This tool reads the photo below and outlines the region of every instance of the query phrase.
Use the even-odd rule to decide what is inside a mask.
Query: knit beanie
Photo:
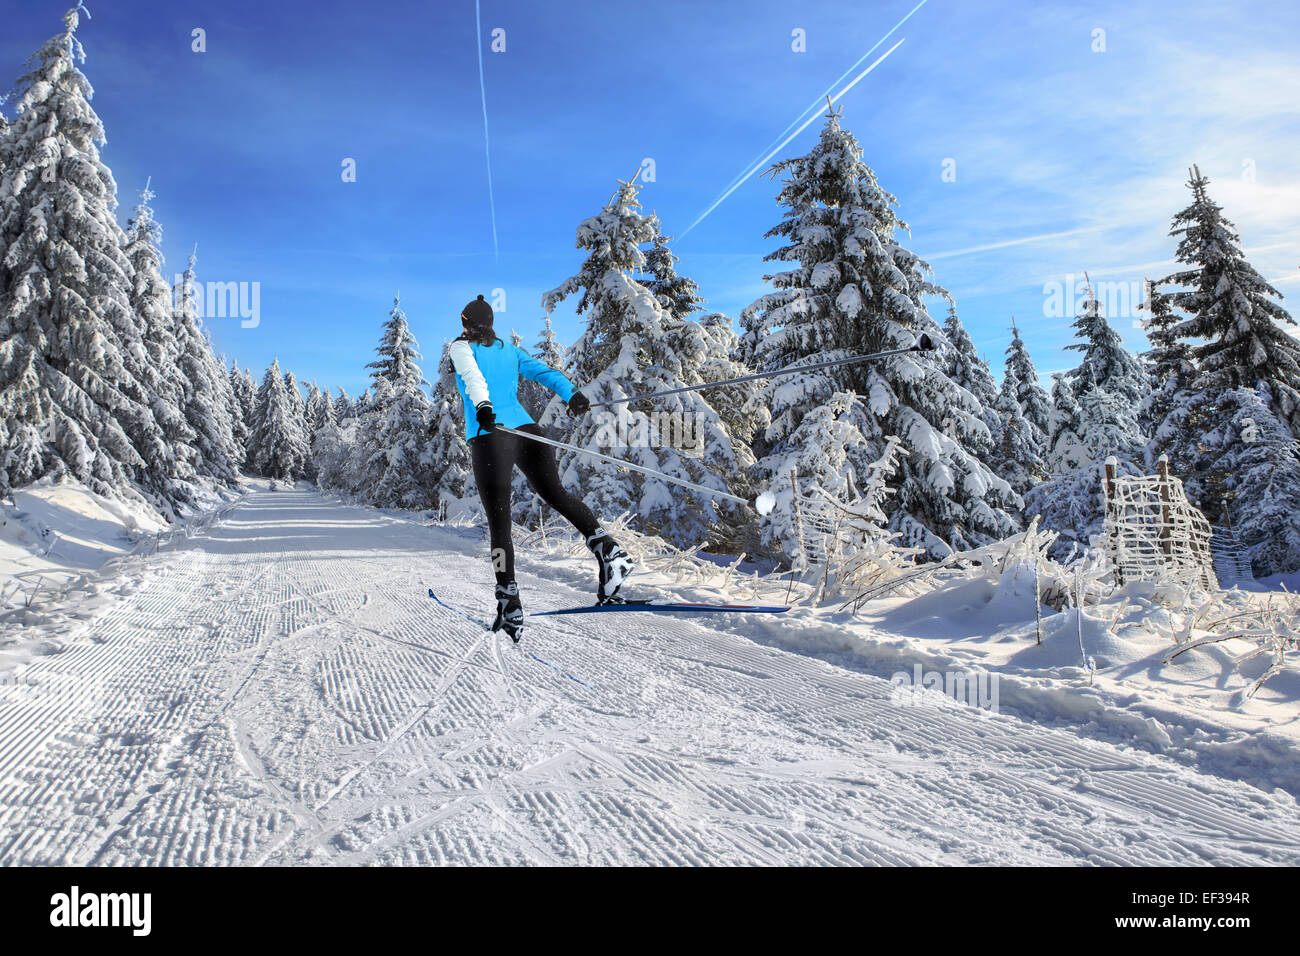
[[[461,317],[467,328],[484,331],[491,331],[494,318],[492,307],[485,301],[484,297],[481,293],[475,300],[468,303],[462,310]]]

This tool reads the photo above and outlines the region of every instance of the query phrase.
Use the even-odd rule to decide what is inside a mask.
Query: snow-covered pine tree
[[[1123,367],[1123,361],[1102,362],[1054,376],[1053,396],[1052,477],[1034,486],[1026,493],[1026,516],[1039,515],[1043,527],[1059,533],[1052,552],[1059,557],[1076,545],[1085,547],[1103,531],[1105,514],[1104,463],[1111,455],[1117,459],[1119,475],[1141,474],[1146,442],[1137,420],[1138,406],[1121,391],[1111,392],[1091,380],[1094,370]],[[1080,379],[1086,382],[1083,393],[1076,397],[1076,387]],[[1112,381],[1126,382],[1126,375],[1112,376]],[[1085,304],[1085,313],[1094,307]]]
[[[1011,326],[1012,338],[1007,350],[1004,368],[1004,381],[1008,375],[1013,379],[1015,395],[1023,416],[1031,427],[1031,435],[1044,458],[1050,448],[1050,437],[1052,433],[1052,404],[1047,392],[1041,385],[1038,373],[1013,317]]]
[[[338,419],[331,391],[327,388],[319,390],[319,398],[311,422],[311,426],[313,433],[331,425],[337,424]]]
[[[96,147],[105,141],[103,126],[90,104],[91,86],[76,64],[85,57],[76,35],[80,6],[64,15],[65,28],[32,56],[33,69],[20,79],[15,121],[2,141],[4,174],[0,182],[0,246],[6,250],[0,264],[0,489],[23,485],[45,475],[70,474],[101,494],[130,494],[132,481],[148,482],[148,467],[136,447],[155,448],[161,431],[144,401],[145,388],[134,375],[145,355],[131,302],[131,265],[123,249],[123,233],[114,216],[116,186]]]
[[[1080,340],[1067,345],[1065,349],[1083,352],[1083,358],[1079,366],[1067,374],[1076,397],[1081,401],[1084,393],[1095,387],[1126,403],[1132,411],[1140,408],[1150,392],[1150,382],[1137,358],[1124,349],[1120,335],[1105,318],[1089,281],[1080,313],[1073,325]]]
[[[247,369],[240,369],[236,361],[232,365],[229,375],[229,381],[234,403],[231,415],[232,423],[232,435],[240,452],[239,464],[246,466],[250,449],[251,430],[256,404],[257,389]]]
[[[259,388],[250,439],[250,464],[257,473],[272,480],[293,482],[303,474],[309,453],[300,420],[296,418],[295,407],[285,386],[285,377],[276,358],[268,369]]]
[[[686,358],[677,350],[696,333],[697,324],[673,318],[645,287],[630,277],[645,270],[645,258],[640,247],[658,234],[656,217],[641,214],[635,184],[619,181],[617,189],[601,212],[578,225],[576,246],[589,252],[578,273],[544,296],[542,304],[548,316],[558,302],[581,289],[577,312],[588,320],[585,332],[568,352],[569,376],[594,404],[698,383],[700,354]],[[743,437],[731,433],[708,392],[694,391],[649,401],[625,403],[575,419],[565,413],[562,402],[551,402],[541,422],[567,433],[567,440],[582,447],[621,456],[649,468],[728,493],[748,494],[748,467],[752,459]],[[567,485],[581,490],[588,505],[607,519],[626,511],[640,518],[642,529],[683,545],[708,541],[722,525],[735,524],[733,504],[569,451],[560,454],[560,469]],[[699,345],[707,352],[715,348],[704,334]]]
[[[990,461],[994,464],[996,472],[1003,476],[1022,497],[1035,485],[1046,477],[1048,471],[1041,443],[1044,439],[1026,417],[1017,397],[1018,383],[1011,374],[1004,376],[1002,385],[995,399],[994,406],[1000,417],[997,439]]]
[[[426,383],[418,364],[421,356],[400,304],[400,297],[396,297],[377,350],[379,358],[366,367],[372,369],[373,396],[363,417],[364,446],[366,451],[365,493],[372,502],[381,507],[417,509],[436,505],[426,447],[430,408],[424,388]]]
[[[1090,385],[1079,398],[1079,404],[1085,460],[1102,461],[1113,456],[1139,470],[1144,461],[1145,438],[1137,421],[1137,407],[1126,400],[1122,395],[1108,391],[1097,385]]]
[[[561,369],[565,368],[565,350],[554,331],[549,314],[542,317],[543,325],[543,331],[535,347],[535,353],[539,359],[552,368]]]
[[[231,415],[235,400],[224,365],[214,354],[211,343],[202,327],[196,304],[195,267],[197,253],[195,249],[188,258],[187,267],[174,291],[175,327],[180,353],[178,364],[185,381],[185,392],[182,398],[182,412],[195,435],[194,446],[196,453],[195,468],[198,474],[224,484],[237,483],[242,455],[234,436]]]
[[[792,270],[764,277],[777,288],[742,311],[742,360],[768,372],[812,360],[909,347],[921,332],[942,343],[943,332],[924,307],[923,296],[945,294],[927,278],[930,267],[899,243],[896,234],[907,227],[894,211],[898,200],[880,187],[855,138],[839,125],[839,113],[831,110],[816,146],[806,155],[774,164],[769,174],[789,173],[778,196],[787,216],[767,233],[788,242],[765,259],[794,263]],[[763,482],[788,481],[778,468],[794,450],[790,445],[804,420],[837,392],[851,391],[863,397],[867,414],[856,417],[866,442],[850,441],[846,463],[859,478],[880,458],[891,435],[901,439],[902,461],[893,482],[898,491],[887,503],[891,525],[906,546],[920,547],[934,557],[1013,534],[1019,496],[981,461],[972,446],[988,441],[983,409],[970,393],[953,385],[935,353],[921,353],[770,380],[763,391],[772,414],[758,473]],[[838,458],[842,449],[824,449],[825,460]],[[800,460],[817,460],[816,448],[805,455]]]
[[[153,417],[161,429],[161,441],[148,453],[141,447],[153,485],[161,489],[166,499],[174,504],[192,501],[197,470],[196,434],[185,418],[183,408],[187,385],[180,363],[181,345],[177,338],[171,289],[163,275],[161,245],[162,231],[154,216],[150,203],[154,195],[148,182],[128,226],[125,251],[134,271],[131,304],[141,330],[144,359],[138,362]]]
[[[542,317],[543,330],[534,348],[534,355],[545,364],[561,371],[566,368],[566,350],[560,343],[554,331],[549,314]],[[539,420],[549,403],[556,397],[542,388],[541,393],[543,399],[534,418]],[[525,387],[536,383],[526,382]]]
[[[1162,454],[1170,453],[1175,431],[1182,432],[1182,427],[1166,429],[1162,427],[1176,409],[1186,409],[1189,392],[1196,375],[1196,367],[1190,345],[1179,338],[1175,330],[1182,319],[1172,308],[1169,295],[1161,291],[1156,283],[1148,281],[1143,309],[1147,314],[1142,324],[1151,347],[1141,358],[1153,388],[1139,410],[1139,422],[1151,438],[1147,450],[1147,464],[1151,469]],[[1170,464],[1177,474],[1185,474],[1174,454],[1170,454]],[[1185,415],[1179,412],[1169,424],[1185,419]]]
[[[361,444],[357,436],[359,424],[354,418],[339,419],[338,408],[329,389],[321,390],[316,416],[311,423],[310,451],[318,487],[354,495],[360,490]],[[346,396],[342,389],[339,394]]]
[[[1047,463],[1050,470],[1055,476],[1080,470],[1087,463],[1089,456],[1084,449],[1084,429],[1082,411],[1069,379],[1065,373],[1055,373],[1053,377],[1053,385],[1051,393],[1052,405],[1050,428],[1050,446]]]
[[[314,430],[320,414],[320,407],[322,400],[322,392],[314,379],[307,383],[307,393],[305,403],[305,426],[310,434]]]
[[[303,406],[303,429],[309,451],[312,447],[319,422],[322,416],[322,408],[327,392],[323,393],[314,379],[307,384],[305,400]],[[315,480],[316,474],[314,458],[309,454],[308,459],[309,464],[304,477],[308,480]]]
[[[821,506],[827,496],[840,502],[857,501],[871,482],[871,470],[862,468],[862,460],[870,455],[872,444],[867,437],[873,427],[862,399],[853,392],[836,392],[825,401],[816,405],[801,421],[793,434],[765,459],[765,466],[777,479],[771,483],[778,504],[762,522],[763,542],[780,550],[797,570],[803,570],[813,534],[803,523],[794,503],[795,489],[793,478],[782,482],[778,477],[798,475],[798,492],[805,510],[810,502]],[[887,518],[882,511],[878,516],[882,536],[886,535]],[[876,508],[887,496],[879,492]],[[885,447],[897,451],[887,439]]]
[[[355,408],[352,400],[344,388],[340,387],[338,389],[339,396],[335,403],[336,419],[341,422],[355,417]]]
[[[472,488],[473,480],[469,449],[464,434],[464,408],[455,381],[455,375],[449,355],[450,342],[445,341],[438,367],[438,376],[432,391],[432,403],[430,408],[431,436],[426,452],[436,498],[435,505],[452,498],[465,498]]]
[[[1203,395],[1202,405],[1217,405],[1217,394],[1226,389],[1255,388],[1258,382],[1265,382],[1271,405],[1292,430],[1292,434],[1300,439],[1300,344],[1284,327],[1297,324],[1276,300],[1283,298],[1246,260],[1233,224],[1223,217],[1221,208],[1208,197],[1208,179],[1193,165],[1188,184],[1193,194],[1192,204],[1174,216],[1170,235],[1181,236],[1174,258],[1189,267],[1164,279],[1160,284],[1180,287],[1169,293],[1170,305],[1188,317],[1171,331],[1179,338],[1201,341],[1192,349],[1199,371],[1195,389]]]
[[[968,422],[966,429],[971,435],[971,448],[989,462],[988,454],[998,447],[1001,440],[1002,420],[998,410],[999,392],[988,365],[979,355],[969,334],[957,315],[952,303],[943,327],[948,346],[942,352],[944,372],[955,385],[965,390],[983,410],[980,418],[989,432],[987,441],[973,422]],[[956,414],[965,415],[970,413],[957,409]]]
[[[751,374],[753,370],[739,361],[740,341],[731,318],[725,314],[713,312],[701,315],[697,321],[686,320],[670,330],[674,348],[693,372],[693,378],[688,384],[718,383]],[[731,434],[749,447],[770,423],[770,414],[762,399],[761,389],[755,382],[716,386],[707,390],[710,402]]]
[[[292,371],[285,370],[285,390],[289,400],[305,446],[308,452],[298,477],[311,481],[315,479],[315,467],[310,453],[312,437],[311,419],[303,389]]]
[[[292,405],[297,418],[303,428],[306,429],[308,424],[307,406],[301,385],[292,371],[286,369],[285,376],[285,382],[286,392]]]
[[[512,503],[514,520],[524,526],[536,526],[541,519],[542,503],[536,494],[532,491],[522,473],[517,471],[512,478]],[[543,329],[534,349],[534,355],[541,361],[552,368],[563,371],[566,366],[565,351],[554,332],[549,315],[542,315]],[[543,386],[529,380],[520,381],[520,401],[535,421],[543,421],[551,401],[564,405],[555,395]],[[473,484],[472,472],[468,483]],[[463,418],[463,408],[458,417]]]
[[[1256,577],[1300,571],[1300,447],[1287,425],[1271,406],[1272,395],[1263,381],[1257,388],[1232,388],[1221,393],[1215,417],[1219,425],[1202,439],[1208,464],[1205,497],[1223,502],[1223,512],[1248,551]]]
[[[636,280],[656,298],[665,311],[674,319],[685,320],[694,312],[699,311],[704,300],[698,293],[698,284],[688,277],[679,276],[676,270],[677,258],[667,245],[670,238],[663,235],[658,226],[658,217],[652,214],[650,218],[656,225],[650,248],[644,252],[645,263]]]

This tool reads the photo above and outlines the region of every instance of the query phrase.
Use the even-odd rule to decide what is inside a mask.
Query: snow
[[[150,547],[162,537],[190,530],[206,520],[213,520],[227,500],[210,492],[198,500],[190,516],[172,525],[139,498],[128,501],[96,494],[72,478],[59,481],[43,479],[13,493],[10,501],[0,501],[0,635],[0,672],[40,653],[61,650],[62,642],[49,634],[49,624],[61,620],[60,606],[73,590],[83,599],[94,596],[99,586],[92,581],[109,562]]]
[[[1036,642],[1032,567],[1016,564],[997,581],[981,576],[957,576],[922,597],[881,600],[868,605],[860,620],[873,634],[891,636],[881,645],[871,638],[856,652],[870,659],[919,656],[931,670],[983,669],[1000,675],[1003,708],[1052,726],[1071,725],[1091,736],[1131,742],[1182,762],[1260,786],[1300,795],[1300,719],[1300,674],[1293,669],[1273,678],[1250,702],[1240,703],[1240,692],[1267,667],[1265,659],[1237,668],[1234,661],[1246,645],[1220,644],[1188,652],[1167,664],[1163,661],[1174,649],[1172,611],[1153,600],[1149,585],[1135,584],[1082,611],[1043,609],[1043,642]],[[1087,658],[1095,660],[1096,674],[1088,674]]]
[[[75,480],[57,483],[44,479],[13,493],[13,504],[0,504],[0,587],[14,588],[17,579],[41,573],[95,570],[110,558],[127,553],[141,534],[155,533],[166,529],[165,520],[138,502],[130,504],[97,495]]]
[[[1118,627],[1086,610],[1082,643],[1099,667],[1091,687],[1080,664],[1074,615],[1045,613],[1045,644],[1033,644],[1032,580],[1014,567],[997,580],[961,575],[925,595],[878,602],[856,620],[831,608],[798,607],[783,616],[718,615],[709,620],[626,614],[615,630],[585,617],[530,618],[520,648],[427,600],[426,588],[471,616],[487,613],[493,579],[479,528],[422,525],[398,514],[344,504],[301,486],[293,490],[254,489],[199,533],[123,558],[102,581],[92,617],[37,627],[60,648],[0,676],[0,864],[965,864],[1244,864],[1300,862],[1300,811],[1294,799],[1294,678],[1267,684],[1259,702],[1236,716],[1212,709],[1218,682],[1232,679],[1212,650],[1158,673],[1156,640],[1139,624],[1150,610],[1139,607]],[[552,545],[519,548],[519,578],[527,612],[589,602],[595,566]],[[899,701],[898,672],[963,669],[976,662],[1001,675],[997,711],[957,704],[926,690]],[[638,597],[725,597],[648,572],[635,578]],[[1156,694],[1156,684],[1175,673],[1190,701]]]

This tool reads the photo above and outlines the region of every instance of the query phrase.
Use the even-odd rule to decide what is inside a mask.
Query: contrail
[[[947,251],[920,257],[927,261],[955,257],[973,253],[1068,236],[1108,229],[1115,228],[1117,224],[1108,224],[1030,236],[961,249]]]
[[[807,117],[810,112],[818,111],[825,98],[872,54],[879,47],[923,6],[929,1],[922,0],[867,51],[838,78],[798,117],[782,131],[774,141],[764,148],[764,152],[771,150],[780,138],[788,134],[795,125]],[[745,170],[761,164],[764,160],[756,158]],[[746,174],[742,172],[728,187],[738,185],[738,179]],[[760,158],[765,153],[760,152]]]
[[[819,114],[815,113],[754,165],[719,198],[700,215],[677,239],[683,238],[737,189],[763,167],[767,162],[818,118]],[[831,98],[831,103],[835,102],[850,90],[902,44],[905,38],[901,39],[864,70],[837,94]]]
[[[494,250],[494,256],[498,256],[499,252],[495,214],[495,208],[491,169],[489,136],[488,135],[488,122],[482,51],[483,39],[481,29],[480,2],[475,0],[476,20],[476,32],[481,96],[483,116],[486,160],[490,210]]]

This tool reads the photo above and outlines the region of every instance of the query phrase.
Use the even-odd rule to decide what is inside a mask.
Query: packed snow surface
[[[124,559],[99,581],[93,617],[75,624],[33,623],[53,649],[7,671],[0,689],[0,864],[247,864],[546,863],[679,864],[764,863],[1208,864],[1300,863],[1300,811],[1291,795],[1219,776],[1162,753],[963,704],[901,705],[889,679],[851,666],[864,635],[806,609],[780,616],[794,629],[777,638],[778,621],[736,615],[707,620],[644,614],[530,618],[519,649],[428,599],[427,588],[471,616],[487,614],[492,577],[478,530],[435,527],[299,490],[254,490],[197,533]],[[521,553],[519,579],[527,611],[588,604],[595,579],[590,563]],[[775,646],[801,630],[823,635],[823,655],[842,654],[839,664]],[[1008,617],[1009,609],[966,595],[987,623]],[[664,596],[651,579],[637,585],[644,596]]]

